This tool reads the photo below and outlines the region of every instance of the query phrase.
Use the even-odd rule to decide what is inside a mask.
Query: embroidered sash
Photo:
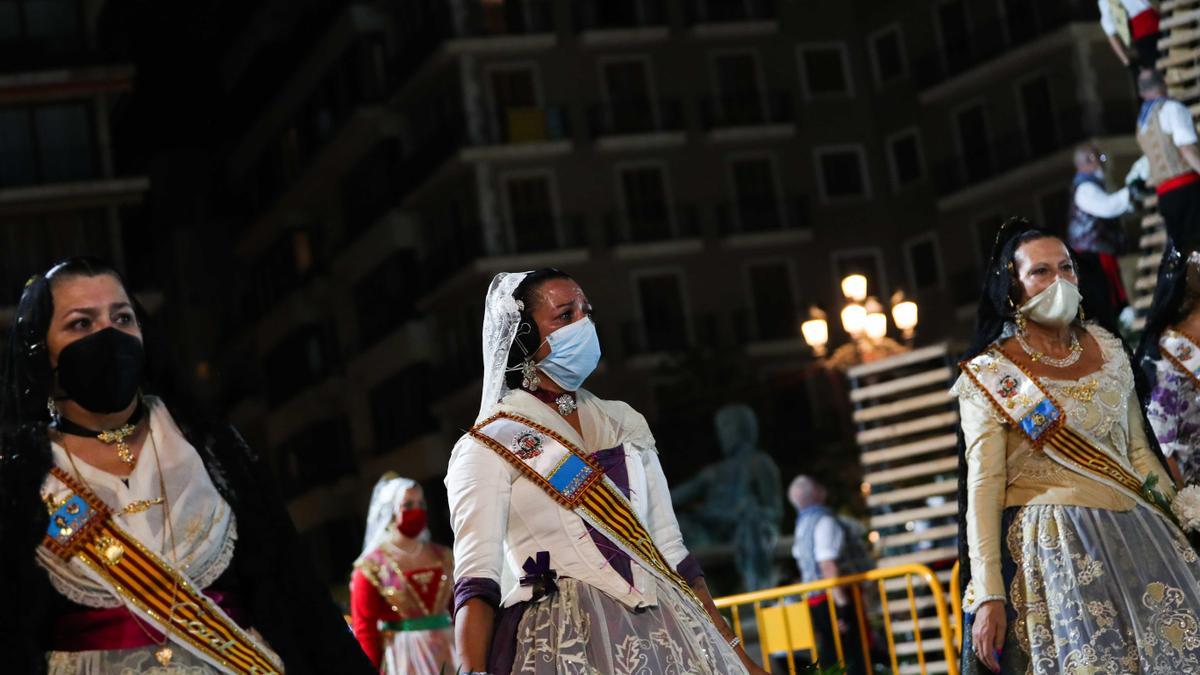
[[[615,486],[595,460],[553,431],[528,419],[509,413],[498,413],[475,426],[468,433],[512,464],[556,502],[575,513],[654,576],[676,586],[703,610],[703,606],[689,585],[665,559],[620,489]]]
[[[995,408],[1029,439],[1033,446],[1064,467],[1084,476],[1100,482],[1158,509],[1173,523],[1174,518],[1164,500],[1152,490],[1154,481],[1143,480],[1121,462],[1097,447],[1086,436],[1070,428],[1064,409],[1040,383],[1021,367],[994,348],[968,361],[961,362],[960,368],[986,395]]]
[[[215,603],[196,588],[187,577],[116,525],[108,508],[101,500],[61,469],[54,467],[50,472],[71,491],[71,495],[56,505],[50,515],[44,546],[62,559],[79,558],[94,576],[120,598],[136,617],[145,621],[194,655],[215,667],[241,675],[276,675],[284,671],[277,656],[242,629]]]
[[[1165,332],[1160,341],[1160,351],[1163,357],[1184,373],[1196,386],[1200,388],[1200,347],[1191,339],[1183,333],[1171,330]]]

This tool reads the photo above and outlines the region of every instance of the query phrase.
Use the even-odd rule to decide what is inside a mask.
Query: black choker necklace
[[[145,412],[145,405],[139,400],[138,404],[123,426],[110,430],[95,430],[87,428],[70,420],[61,414],[56,415],[52,423],[53,427],[63,433],[78,436],[95,438],[106,444],[115,444],[118,457],[121,461],[129,465],[133,465],[134,459],[132,452],[125,440],[134,433]]]
[[[560,415],[566,417],[577,410],[577,398],[575,392],[565,392],[556,394],[540,388],[534,391],[525,390],[548,405],[555,407]]]

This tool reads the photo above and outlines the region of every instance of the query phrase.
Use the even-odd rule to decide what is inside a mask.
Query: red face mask
[[[410,508],[401,512],[398,521],[398,529],[405,537],[414,538],[424,531],[427,521],[426,509],[416,508]]]

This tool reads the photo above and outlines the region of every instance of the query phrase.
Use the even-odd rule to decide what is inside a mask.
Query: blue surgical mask
[[[547,336],[546,340],[551,348],[550,354],[537,363],[537,368],[545,374],[566,391],[576,391],[594,370],[601,356],[601,350],[595,325],[589,316],[556,330]]]

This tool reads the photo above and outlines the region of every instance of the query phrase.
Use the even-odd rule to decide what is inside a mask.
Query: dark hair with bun
[[[521,303],[523,307],[520,312],[520,321],[515,339],[509,352],[505,380],[507,387],[511,389],[519,389],[522,379],[520,368],[522,362],[539,348],[543,340],[536,323],[532,317],[532,311],[539,300],[538,292],[546,282],[556,279],[574,280],[570,275],[556,268],[542,268],[529,273],[513,291],[513,297]]]

